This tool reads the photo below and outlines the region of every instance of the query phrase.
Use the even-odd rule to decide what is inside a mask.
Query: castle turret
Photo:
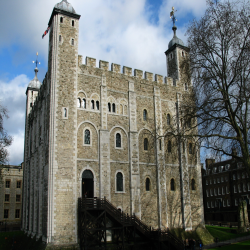
[[[173,28],[172,26],[173,33],[173,37],[169,43],[168,46],[168,50],[165,52],[167,61],[167,69],[168,77],[174,78],[173,79],[173,85],[176,85],[176,80],[181,80],[183,75],[184,75],[181,69],[181,61],[188,56],[189,50],[189,48],[184,45],[183,41],[179,38],[178,38],[176,33],[177,29],[175,25],[176,17],[175,19],[174,12],[174,8],[173,10],[170,14],[173,21]]]

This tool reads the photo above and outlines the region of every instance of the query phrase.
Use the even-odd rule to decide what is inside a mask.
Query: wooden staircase
[[[183,242],[169,232],[161,230],[154,230],[141,221],[141,220],[134,215],[130,216],[121,211],[114,206],[105,198],[104,199],[98,198],[78,198],[78,231],[80,243],[80,248],[85,250],[96,249],[135,249],[137,250],[142,249],[144,250],[149,249],[183,250],[184,248]],[[107,232],[112,232],[112,242],[107,242]]]

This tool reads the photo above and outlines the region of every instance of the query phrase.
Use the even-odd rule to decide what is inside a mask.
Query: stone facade
[[[22,196],[23,174],[23,163],[19,166],[5,165],[0,167],[0,230],[20,230],[21,223],[22,203]]]
[[[87,57],[83,65],[82,56],[78,55],[79,15],[62,9],[54,8],[50,20],[48,71],[40,88],[35,91],[37,96],[30,111],[27,107],[24,156],[25,168],[24,191],[23,230],[35,235],[42,236],[44,241],[59,244],[77,243],[77,198],[82,196],[95,197],[105,197],[115,206],[130,214],[134,213],[146,223],[155,228],[180,227],[190,231],[203,222],[203,208],[200,165],[199,160],[199,149],[195,153],[184,151],[175,138],[168,138],[167,134],[172,123],[167,124],[167,113],[173,121],[178,115],[178,105],[181,101],[182,93],[188,94],[192,87],[190,83],[184,83],[178,62],[182,56],[188,56],[188,48],[175,44],[166,53],[168,64],[177,65],[173,71],[169,70],[168,78],[135,69],[134,74],[131,68],[125,67],[112,63],[110,68],[109,62],[99,60],[99,67],[96,67],[96,59]],[[27,88],[27,103],[32,102],[30,92],[35,90]],[[196,182],[195,190],[191,190],[191,180]],[[168,140],[172,140],[172,148],[168,151]],[[171,189],[171,178],[174,182],[174,188]]]

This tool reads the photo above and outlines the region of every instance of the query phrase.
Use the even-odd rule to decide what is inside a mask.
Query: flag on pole
[[[42,39],[43,39],[45,35],[49,32],[50,27],[48,27],[44,33],[43,32]]]

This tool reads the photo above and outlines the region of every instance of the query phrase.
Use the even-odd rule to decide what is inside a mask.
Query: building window
[[[10,188],[10,180],[6,180],[5,184],[5,188]]]
[[[91,100],[91,109],[94,109],[94,100]]]
[[[116,111],[115,103],[113,103],[112,106],[112,112],[115,113]]]
[[[173,178],[172,177],[170,185],[171,187],[171,191],[174,191],[175,189],[175,182]]]
[[[218,195],[221,195],[220,187],[218,187]]]
[[[214,208],[214,201],[211,201],[211,208]]]
[[[233,180],[236,180],[236,176],[237,175],[233,174]]]
[[[60,23],[63,23],[63,17],[60,17]]]
[[[189,154],[190,154],[194,153],[192,151],[192,143],[189,143]]]
[[[208,185],[208,180],[206,180],[206,185]]]
[[[10,200],[10,195],[9,194],[5,194],[5,202],[9,202]]]
[[[249,192],[250,190],[250,182],[247,183],[248,189]]]
[[[118,133],[116,135],[116,146],[117,148],[121,148],[121,135],[122,134]]]
[[[30,103],[30,107],[34,106],[32,105],[34,104]]]
[[[191,118],[188,118],[187,123],[188,128],[191,128]]]
[[[228,180],[228,176],[226,176],[225,179],[226,183]]]
[[[238,206],[238,199],[235,199],[235,206]]]
[[[9,209],[4,209],[4,219],[8,219],[9,217]]]
[[[147,110],[145,108],[143,111],[143,120],[146,121],[147,121]]]
[[[21,181],[17,181],[16,189],[17,188],[21,188]]]
[[[74,27],[74,20],[72,20],[72,27]]]
[[[160,142],[162,142],[160,138],[159,141],[159,150],[162,150],[162,143]]]
[[[81,99],[79,97],[77,100],[77,107],[80,108],[81,108]]]
[[[240,179],[240,173],[237,173],[237,178]]]
[[[242,184],[238,184],[238,190],[240,194],[242,192],[241,185]]]
[[[223,200],[223,207],[226,207],[226,202],[227,201]]]
[[[167,144],[168,152],[171,153],[171,141],[168,141],[168,146]]]
[[[117,179],[116,184],[116,191],[121,192],[123,191],[123,176],[121,172],[118,172],[116,176],[116,181]]]
[[[230,166],[230,164],[226,164],[225,166],[225,170],[229,170]]]
[[[242,162],[238,162],[237,164],[237,168],[241,168],[242,166]]]
[[[222,195],[226,194],[225,193],[225,190],[223,186],[222,188]]]
[[[170,125],[171,121],[170,116],[170,114],[167,114],[167,125]]]
[[[213,181],[214,184],[216,184],[216,178],[214,178]]]
[[[74,39],[71,40],[71,45],[74,45]]]
[[[148,178],[146,178],[146,184],[145,182],[146,186],[146,191],[150,191],[150,179]]]
[[[20,209],[16,209],[15,212],[15,218],[20,218]]]
[[[247,188],[245,183],[243,183],[243,192],[247,192]]]
[[[208,201],[207,204],[207,208],[210,208],[210,205]]]
[[[220,178],[218,177],[217,179],[217,183],[220,183]]]
[[[17,194],[16,197],[16,202],[21,202],[21,195]]]
[[[224,182],[224,177],[222,176],[221,178],[221,182]]]
[[[210,196],[213,196],[213,189],[210,189]]]
[[[111,112],[111,105],[112,104],[108,103],[108,112]]]
[[[67,113],[67,108],[64,108],[64,118],[67,118],[68,112]]]
[[[59,42],[61,42],[61,35],[59,35]]]
[[[217,196],[217,190],[218,189],[214,188],[214,195]]]
[[[144,150],[148,150],[148,139],[146,138],[144,138]]]
[[[86,108],[86,99],[83,99],[82,102],[82,106],[85,110]]]
[[[86,129],[84,133],[84,144],[89,145],[90,145],[90,130]]]
[[[227,206],[230,206],[230,201],[231,200],[227,199]]]
[[[186,82],[185,84],[185,91],[189,90],[188,89],[188,86]]]
[[[209,197],[209,190],[206,190],[206,196]]]
[[[99,101],[96,101],[96,109],[99,110]]]
[[[227,185],[226,188],[226,193],[229,194],[229,189]]]
[[[197,189],[195,187],[195,180],[193,178],[191,181],[191,189],[193,190]]]

